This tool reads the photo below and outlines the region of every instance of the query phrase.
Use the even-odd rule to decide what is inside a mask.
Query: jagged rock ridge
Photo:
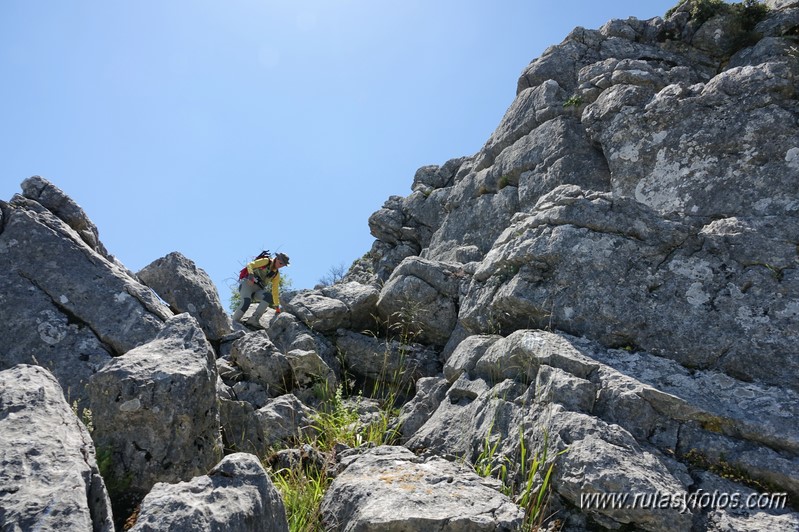
[[[749,509],[694,506],[584,508],[581,499],[591,493],[687,494],[783,492],[794,501],[799,495],[799,359],[796,346],[799,333],[799,135],[797,99],[799,2],[770,0],[767,14],[728,6],[700,18],[697,0],[690,0],[660,19],[611,21],[597,31],[578,28],[522,71],[513,104],[483,148],[474,155],[418,169],[409,197],[392,197],[368,221],[376,243],[339,284],[296,294],[286,305],[286,312],[261,318],[266,331],[254,332],[231,326],[204,271],[176,252],[133,274],[105,250],[96,227],[70,197],[39,176],[23,181],[22,194],[0,204],[0,333],[0,374],[7,383],[36,381],[49,399],[40,407],[50,426],[70,417],[66,405],[92,410],[94,448],[77,429],[67,445],[87,459],[81,467],[87,506],[74,514],[98,530],[109,528],[108,492],[117,525],[142,498],[138,529],[158,529],[201,518],[206,526],[286,528],[284,509],[251,453],[264,458],[275,445],[287,445],[311,431],[318,390],[353,381],[367,393],[385,383],[408,391],[398,424],[403,446],[339,452],[335,484],[322,505],[327,530],[396,526],[408,530],[510,530],[519,525],[520,512],[491,479],[480,481],[445,459],[476,460],[488,441],[511,479],[522,474],[520,457],[544,453],[554,462],[549,524],[565,530],[630,527],[646,530],[796,530],[799,517],[789,509]],[[46,514],[24,490],[2,489],[0,523],[21,526]],[[19,407],[1,400],[2,442],[9,449],[22,427],[11,423]],[[237,490],[245,504],[222,508],[214,489]],[[458,507],[459,490],[479,493],[480,507]],[[22,463],[27,455],[9,455],[8,463]]]

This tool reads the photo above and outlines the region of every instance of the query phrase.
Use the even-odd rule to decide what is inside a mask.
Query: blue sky
[[[310,288],[334,266],[349,265],[372,247],[367,219],[391,195],[408,196],[416,168],[476,153],[491,134],[513,100],[519,73],[549,46],[560,43],[576,25],[596,29],[612,18],[661,16],[678,1],[393,0],[215,0],[1,0],[0,5],[0,110],[0,200],[10,200],[26,177],[38,174],[53,182],[80,204],[98,227],[104,246],[134,272],[174,250],[190,257],[212,277],[226,306],[236,274],[245,261],[264,248],[283,251],[292,258],[286,271],[295,288]]]

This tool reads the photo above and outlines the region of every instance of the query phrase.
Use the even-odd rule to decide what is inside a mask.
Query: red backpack
[[[265,250],[260,253],[253,261],[263,258],[270,258],[270,254],[269,250]],[[246,266],[241,269],[239,276],[239,280],[246,278],[249,274]]]

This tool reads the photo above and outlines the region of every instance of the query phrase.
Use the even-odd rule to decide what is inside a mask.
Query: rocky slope
[[[335,480],[321,507],[328,530],[515,530],[522,524],[523,511],[501,492],[498,480],[478,477],[464,465],[490,454],[507,481],[524,481],[529,458],[546,454],[551,473],[550,529],[733,530],[796,530],[799,526],[799,355],[799,1],[780,0],[707,10],[714,2],[689,0],[661,19],[612,21],[596,31],[578,28],[522,71],[515,100],[483,148],[474,155],[418,169],[408,197],[392,197],[368,221],[376,243],[339,284],[293,295],[283,314],[263,317],[264,331],[251,332],[231,325],[205,272],[176,252],[133,274],[106,251],[90,218],[63,192],[39,176],[23,181],[21,194],[0,205],[0,464],[0,526],[110,530],[143,500],[135,529],[286,530],[282,503],[258,458],[311,432],[320,388],[370,391],[387,384],[403,391],[398,427],[403,447],[338,450]],[[637,499],[604,506],[590,496],[618,493]]]

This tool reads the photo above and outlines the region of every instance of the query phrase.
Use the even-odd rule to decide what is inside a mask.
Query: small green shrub
[[[72,411],[85,426],[91,434],[94,430],[92,415],[92,411],[87,408],[79,408],[79,401],[75,400],[72,404]]]
[[[582,97],[578,95],[573,95],[570,97],[564,102],[563,107],[578,107],[582,105],[583,101]]]

